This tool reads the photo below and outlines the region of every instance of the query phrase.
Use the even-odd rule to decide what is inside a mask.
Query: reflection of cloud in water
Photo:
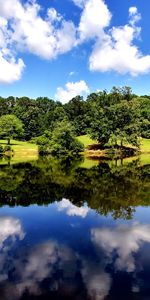
[[[57,204],[58,210],[61,211],[65,211],[68,216],[79,216],[83,218],[85,218],[87,215],[89,211],[89,208],[85,206],[81,207],[78,207],[72,204],[69,200],[65,199],[62,200],[62,201]]]
[[[25,234],[24,233],[22,229],[21,223],[19,219],[8,216],[3,216],[1,217],[0,218],[0,282],[7,279],[8,277],[7,272],[5,272],[4,267],[8,255],[8,251],[10,251],[13,243],[15,242],[16,238],[18,238],[21,240],[23,239]],[[8,244],[6,243],[9,238],[10,240]],[[11,240],[11,244],[10,242]]]
[[[111,285],[111,278],[109,274],[104,271],[104,267],[103,267],[98,264],[93,263],[95,262],[83,261],[83,267],[82,272],[83,280],[86,286],[88,294],[92,300],[102,300],[108,295]]]
[[[7,288],[4,289],[3,299],[9,299],[9,295],[12,294],[16,300],[20,298],[26,290],[33,295],[38,295],[42,294],[43,289],[41,285],[44,280],[48,278],[49,286],[49,290],[58,290],[60,284],[62,279],[55,279],[55,275],[58,270],[62,270],[63,274],[63,280],[66,278],[73,278],[76,271],[76,257],[72,250],[65,246],[57,244],[59,243],[51,241],[39,245],[31,249],[25,253],[20,253],[20,256],[16,260],[14,259],[14,266],[15,271],[14,276],[19,279],[15,284],[9,283],[7,284]]]
[[[24,234],[21,225],[21,223],[19,219],[7,216],[2,216],[4,217],[0,217],[0,250],[3,246],[3,245],[7,238],[9,238],[9,237],[14,241],[17,236],[20,240],[24,238]]]
[[[106,256],[112,257],[111,256],[112,254],[114,250],[115,250],[118,256],[116,260],[115,265],[118,270],[126,270],[129,272],[131,272],[135,270],[135,261],[133,256],[133,252],[134,253],[138,252],[142,242],[150,242],[150,225],[142,225],[138,223],[135,223],[131,225],[126,225],[118,226],[117,228],[113,229],[106,228],[100,229],[98,228],[92,229],[91,233],[92,237],[92,241],[99,247],[105,251]]]
[[[107,273],[107,266],[112,263],[116,252],[117,256],[115,263],[116,270],[126,270],[129,272],[135,270],[135,263],[133,254],[137,252],[143,242],[150,242],[150,225],[141,225],[137,223],[130,225],[119,226],[115,228],[96,228],[91,230],[92,243],[94,247],[91,253],[78,252],[56,241],[47,241],[30,248],[22,248],[15,252],[14,256],[10,252],[12,243],[5,243],[6,239],[11,237],[11,241],[15,241],[16,237],[23,239],[24,235],[19,219],[4,217],[0,219],[0,244],[1,248],[0,265],[0,284],[1,296],[3,300],[9,300],[11,294],[11,299],[19,300],[26,292],[33,296],[37,296],[49,293],[49,298],[52,291],[58,293],[61,297],[61,291],[66,297],[73,297],[84,290],[86,299],[101,300],[106,298],[113,284],[113,278],[111,278],[111,274]],[[131,288],[134,293],[138,293],[140,288],[134,277],[133,286],[131,282]]]
[[[38,245],[24,253],[21,253],[14,259],[12,267],[15,271],[13,276],[17,278],[17,282],[7,282],[3,289],[3,299],[8,300],[12,294],[14,300],[20,299],[27,290],[30,295],[38,296],[43,294],[45,287],[47,292],[64,290],[67,296],[74,296],[78,287],[77,275],[80,269],[83,282],[89,296],[90,297],[95,300],[102,300],[108,294],[111,284],[111,278],[105,271],[103,265],[97,264],[91,259],[89,260],[85,257],[78,254],[68,247],[53,241],[48,241],[48,242]],[[78,268],[77,260],[82,262],[82,267]],[[48,286],[44,287],[42,283],[46,280]]]

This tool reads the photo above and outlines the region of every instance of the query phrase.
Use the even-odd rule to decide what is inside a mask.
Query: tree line
[[[121,88],[113,87],[111,91],[107,92],[106,90],[89,94],[85,100],[81,96],[77,96],[69,101],[66,105],[62,103],[46,97],[38,97],[37,99],[33,99],[26,97],[10,97],[6,98],[0,97],[0,118],[7,115],[14,116],[22,122],[23,130],[16,130],[15,137],[28,141],[37,137],[49,138],[54,130],[57,128],[63,128],[64,131],[70,127],[75,137],[76,136],[86,134],[90,134],[93,138],[98,140],[103,145],[108,144],[113,145],[120,141],[121,145],[126,142],[130,143],[136,146],[139,146],[139,137],[150,138],[150,96],[146,95],[140,96],[134,94],[129,86]],[[2,138],[6,135],[4,131],[3,121],[1,126],[0,122],[0,137]],[[15,131],[15,127],[9,125],[10,130]],[[19,122],[18,127],[21,129]]]

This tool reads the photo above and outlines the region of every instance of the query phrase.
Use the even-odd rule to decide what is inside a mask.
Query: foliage
[[[33,161],[38,159],[38,146],[34,144],[32,144],[28,142],[13,140],[11,140],[11,148],[15,155],[12,156],[11,159],[10,163],[11,165],[17,163],[24,162]],[[0,146],[4,148],[10,146],[8,145],[7,144],[7,140],[0,140]],[[5,159],[4,159],[0,161],[0,165],[7,165],[8,163],[9,162]]]
[[[78,136],[90,134],[92,138],[97,140],[103,144],[103,145],[108,143],[113,146],[116,142],[121,144],[128,143],[138,146],[139,142],[139,137],[150,138],[150,97],[146,95],[138,97],[139,96],[133,94],[131,88],[126,86],[124,87],[113,87],[111,91],[107,92],[106,90],[90,94],[85,100],[79,95],[70,100],[67,104],[62,104],[46,97],[40,97],[36,99],[32,99],[27,97],[12,97],[4,98],[0,97],[0,116],[13,115],[23,122],[24,133],[21,136],[24,140],[28,141],[35,138],[43,136],[45,140],[45,132],[53,132],[57,126],[57,123],[67,119],[74,128],[74,134]],[[45,141],[39,143],[42,145]],[[20,137],[20,135],[14,137]]]
[[[80,207],[86,202],[89,208],[96,210],[99,214],[107,215],[111,213],[114,218],[123,218],[128,219],[132,218],[134,211],[137,206],[145,206],[149,205],[150,193],[150,183],[149,179],[150,173],[150,165],[141,166],[138,160],[132,162],[126,165],[123,160],[120,165],[116,160],[111,166],[107,163],[103,162],[98,165],[88,169],[80,166],[80,161],[56,159],[57,158],[51,156],[49,157],[45,157],[31,164],[27,163],[8,167],[8,166],[3,167],[0,172],[0,201],[1,205],[24,205],[26,206],[35,203],[41,205],[50,203],[61,200],[65,198],[69,200],[75,205]]]
[[[141,136],[148,139],[150,138],[150,99],[148,98],[144,98],[142,96],[139,100],[140,110],[140,114],[141,130]]]
[[[139,120],[139,116],[140,112],[138,102],[133,99],[129,99],[115,98],[110,99],[110,95],[105,92],[98,94],[97,98],[91,101],[91,136],[99,141],[103,146],[109,142],[115,145],[120,140],[121,146],[125,143],[129,143],[135,146],[139,146],[140,126]]]
[[[40,146],[39,150],[41,154],[45,152],[46,153],[50,153],[54,155],[68,155],[77,154],[82,151],[84,150],[84,146],[76,139],[74,135],[73,128],[69,122],[65,119],[56,124],[55,128],[49,136],[49,137],[45,135],[41,136],[37,141]]]
[[[4,138],[8,139],[8,144],[10,143],[10,139],[16,137],[21,137],[21,136],[23,133],[23,124],[16,116],[12,115],[4,115],[0,117],[0,135],[3,139]]]
[[[91,139],[89,135],[80,135],[82,136],[78,136],[77,138],[83,145],[84,143],[84,147],[86,148],[91,145],[94,144],[99,143],[95,140]]]

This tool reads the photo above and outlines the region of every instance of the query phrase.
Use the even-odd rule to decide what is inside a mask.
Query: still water
[[[146,159],[144,163],[138,159],[127,161],[102,162],[66,161],[59,161],[52,158],[48,158],[33,162],[14,165],[2,163],[0,167],[0,292],[0,299],[7,300],[45,299],[110,300],[130,299],[145,300],[150,299],[150,162]]]

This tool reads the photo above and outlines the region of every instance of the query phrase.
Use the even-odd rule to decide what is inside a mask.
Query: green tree
[[[13,138],[17,138],[22,136],[23,132],[23,124],[16,116],[12,115],[4,115],[0,117],[0,134],[1,138],[6,138],[8,140],[8,144],[10,144],[10,139]]]
[[[84,146],[75,137],[73,128],[66,118],[56,124],[55,128],[51,134],[50,136],[49,134],[50,139],[48,141],[48,136],[46,136],[46,132],[41,138],[40,140],[38,137],[38,143],[41,147],[39,149],[41,153],[45,153],[44,152],[59,156],[60,155],[70,155],[77,154],[82,151],[84,150]]]
[[[124,143],[129,143],[135,146],[139,146],[140,128],[140,107],[137,98],[132,98],[131,90],[125,86],[124,90],[122,87],[121,91],[114,87],[110,94],[107,94],[106,91],[98,93],[96,99],[92,99],[90,105],[91,103],[90,116],[91,120],[91,124],[90,129],[92,137],[96,139],[103,145],[107,144],[110,141],[116,144],[119,140],[122,147]]]

